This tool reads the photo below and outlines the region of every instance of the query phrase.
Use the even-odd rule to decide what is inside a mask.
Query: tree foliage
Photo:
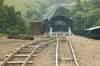
[[[65,9],[59,9],[59,12],[55,14],[62,14],[63,11],[63,14],[69,17],[72,17],[73,23],[73,28],[74,26],[73,30],[77,32],[78,31],[82,30],[95,26],[100,25],[100,0],[73,0],[75,1],[71,0],[61,0],[61,3],[64,3],[69,4],[66,2],[76,2],[76,5],[72,7],[67,7],[69,8],[71,9],[67,9],[67,8],[66,6]],[[24,23],[23,23],[24,21],[22,17],[21,18],[21,14],[20,12],[16,12],[14,7],[10,6],[11,7],[5,6],[3,4],[4,0],[0,0],[0,32],[4,32],[8,33],[12,32],[13,34],[13,32],[18,33],[16,32],[26,31],[24,30],[25,26],[24,28]],[[51,6],[58,3],[58,1],[56,0],[32,0],[32,7],[27,7],[28,9],[26,13],[25,12],[24,17],[25,21],[30,22],[31,22],[35,19],[40,20],[42,19],[44,14],[49,11],[46,10]],[[60,3],[60,0],[59,1]]]
[[[99,20],[100,16],[100,10],[99,5],[100,7],[100,1],[98,0],[83,0],[85,1],[81,0],[77,0],[77,4],[78,4],[75,9],[76,9],[73,15],[72,16],[74,15],[74,23],[73,27],[74,25],[74,30],[77,31],[83,30],[94,26],[100,25],[100,18]]]
[[[5,33],[10,34],[15,33],[13,34],[20,33],[24,33],[25,32],[25,28],[24,21],[21,16],[21,13],[20,12],[16,12],[13,6],[7,7],[9,6],[5,6],[3,5],[0,9],[0,33]],[[1,0],[2,4],[3,4],[3,3]]]
[[[62,15],[62,11],[66,16],[68,16],[73,18],[73,26],[74,26],[73,30],[77,32],[78,31],[82,30],[95,26],[100,25],[100,18],[99,20],[100,16],[100,0],[77,0],[73,1],[73,0],[70,2],[76,2],[76,6],[73,7],[75,8],[70,7],[71,9],[72,10],[65,9],[65,12],[63,9],[59,9],[59,15],[61,13]],[[31,14],[30,14],[29,13],[26,15],[32,16],[32,15],[31,15],[33,13],[33,16],[32,18],[41,19],[46,12],[47,12],[46,9],[52,5],[57,4],[58,1],[56,0],[33,0],[33,7],[31,11],[30,9],[31,13],[30,11]],[[62,2],[68,4],[67,2],[71,0],[61,0]]]

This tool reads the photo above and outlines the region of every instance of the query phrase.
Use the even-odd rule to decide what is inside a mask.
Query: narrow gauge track
[[[57,44],[56,45],[56,66],[79,66],[79,64],[76,56],[75,51],[72,45],[72,41],[70,33],[68,36],[65,36],[65,34],[60,34],[60,37],[58,33],[58,35],[56,35]]]
[[[43,40],[27,45],[26,45],[18,49],[13,53],[9,55],[6,55],[6,57],[2,63],[1,62],[1,66],[33,66],[33,63],[32,58],[36,56],[37,56],[37,55],[40,51],[46,47],[51,43],[55,41],[51,39],[47,40]]]
[[[51,39],[39,41],[28,45],[24,46],[22,48],[16,49],[18,50],[10,55],[7,55],[3,62],[2,62],[1,66],[79,66],[75,52],[74,48],[73,48],[71,40],[71,36],[70,35],[68,36],[64,36],[66,35],[62,33],[61,35],[60,33],[60,36],[56,34],[56,36],[54,34],[54,37],[56,37],[56,41],[58,43],[54,43],[55,41],[54,39]],[[41,50],[44,50],[42,53]],[[35,58],[34,60],[33,62],[33,58]],[[50,57],[49,58],[49,59],[46,58]],[[47,46],[50,45],[49,47]],[[38,62],[39,60],[39,64]]]

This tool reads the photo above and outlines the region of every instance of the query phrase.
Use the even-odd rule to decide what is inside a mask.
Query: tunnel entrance
[[[63,16],[56,16],[52,17],[48,22],[49,28],[49,31],[51,27],[52,29],[52,31],[55,32],[68,32],[68,28],[71,27],[72,20],[70,18]]]
[[[45,28],[44,26],[44,29],[46,29],[46,32],[51,32],[49,31],[56,32],[68,32],[68,29],[69,27],[72,28],[72,19],[70,15],[71,12],[70,11],[66,6],[66,4],[58,4],[54,5],[48,8],[48,10],[46,16],[45,14],[43,18],[45,22],[46,26],[47,27],[49,28]]]

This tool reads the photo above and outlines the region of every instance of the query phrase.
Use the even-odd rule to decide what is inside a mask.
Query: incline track
[[[56,37],[57,42],[56,47],[56,66],[79,66],[79,64],[77,60],[77,59],[74,48],[73,48],[71,40],[72,40],[71,37],[71,35],[67,36],[66,37],[64,33],[64,35],[62,34],[61,36],[61,33],[59,37],[59,33]]]
[[[9,55],[6,55],[6,57],[2,63],[1,62],[1,66],[79,66],[75,52],[74,48],[73,48],[71,35],[67,35],[66,37],[66,33],[58,33],[54,34],[52,38],[54,39],[48,38],[50,39],[45,38],[45,40],[41,40],[31,44],[29,44],[20,48],[16,50],[17,51]]]
[[[51,39],[47,40],[44,40],[36,42],[38,43],[33,43],[22,47],[16,50],[17,51],[9,55],[7,55],[3,62],[2,61],[1,66],[34,66],[32,65],[33,63],[32,58],[36,56],[37,54],[38,53],[42,50],[40,49],[46,48],[44,47],[49,46],[47,45],[51,43],[55,41],[53,40],[49,40]]]

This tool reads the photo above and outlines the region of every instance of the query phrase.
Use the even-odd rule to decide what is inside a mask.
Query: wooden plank
[[[25,62],[23,61],[9,61],[6,63],[13,64],[23,64]],[[34,63],[32,61],[28,61],[27,63],[32,63],[30,64]]]
[[[73,58],[61,58],[62,61],[73,61]]]
[[[13,56],[20,57],[25,57],[30,55],[28,54],[18,54]],[[6,57],[10,56],[11,55],[6,55]],[[31,55],[35,57],[36,56],[38,55]]]
[[[20,48],[15,51],[17,52],[15,52],[10,55],[5,59],[4,60],[2,63],[2,66],[6,66],[5,65],[9,59],[13,57],[14,55],[15,54],[20,50],[22,49]],[[23,45],[23,47],[24,47],[24,46]]]
[[[37,48],[41,47],[39,46],[41,45],[37,46],[36,47],[30,54],[25,60],[23,64],[21,65],[24,66],[25,66],[29,60],[32,56],[33,54],[37,49]]]
[[[26,46],[31,45],[35,43],[42,43],[40,42],[45,40],[35,40],[29,44],[25,45],[24,45],[20,48],[16,49],[16,51],[11,54],[3,60],[0,64],[0,66],[5,66],[5,65],[8,61],[10,59],[18,52],[23,48],[28,47]],[[49,40],[50,40],[50,39],[49,38]],[[29,56],[28,55],[28,57],[29,57]]]
[[[45,43],[41,45],[37,45],[34,49],[33,47],[34,50],[29,54],[31,55],[27,57],[22,65],[23,66],[25,66],[34,53],[37,49],[38,48],[45,45],[50,43],[51,42],[55,40],[51,40],[51,41]]]
[[[37,43],[38,41],[39,40],[35,40],[29,44],[25,45],[24,44],[21,48],[17,48],[16,51],[11,54],[6,58],[5,58],[1,64],[1,66],[5,66],[5,65],[9,59],[10,59],[19,51],[23,48],[28,46],[29,45],[34,44],[32,43]],[[41,39],[41,41],[42,41],[42,40]]]

